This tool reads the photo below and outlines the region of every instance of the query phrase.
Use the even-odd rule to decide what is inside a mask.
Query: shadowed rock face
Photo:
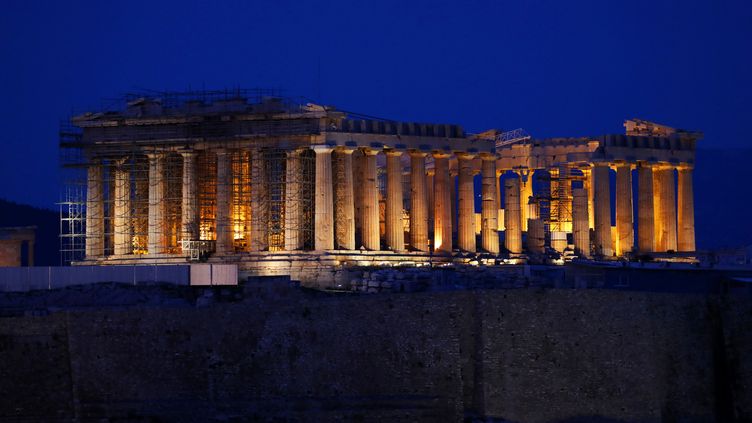
[[[292,289],[283,284],[267,283],[222,291],[104,286],[54,292],[0,296],[0,361],[0,420],[19,418],[42,420],[99,419],[206,421],[237,418],[312,420],[449,421],[483,417],[526,422],[571,421],[722,421],[752,418],[750,383],[752,308],[748,302],[732,302],[702,295],[556,290],[486,290],[368,296],[356,295],[334,296]],[[98,305],[83,307],[72,299],[85,295]]]

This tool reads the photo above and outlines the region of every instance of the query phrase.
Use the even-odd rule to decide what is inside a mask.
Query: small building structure
[[[34,266],[34,247],[36,226],[28,226],[24,227],[0,227],[0,267]]]

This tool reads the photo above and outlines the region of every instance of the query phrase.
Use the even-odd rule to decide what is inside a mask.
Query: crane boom
[[[523,128],[519,128],[514,130],[502,132],[497,135],[495,141],[495,145],[497,149],[502,147],[531,139],[531,136]]]

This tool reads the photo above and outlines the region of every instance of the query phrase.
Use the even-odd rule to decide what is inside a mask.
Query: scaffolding
[[[85,190],[86,188],[84,184],[76,184],[72,181],[69,181],[64,188],[64,192],[58,204],[59,208],[59,219],[60,265],[64,265],[79,260],[83,259],[85,250],[85,204],[80,200],[85,198]]]
[[[148,235],[149,185],[148,175],[149,169],[148,158],[140,155],[136,156],[134,155],[131,166],[131,188],[129,191],[132,201],[133,215],[130,216],[132,228],[132,238],[131,245],[133,254],[147,254],[148,244]]]
[[[402,217],[405,245],[415,248],[410,242],[410,228],[412,212],[412,206],[411,202],[412,198],[411,192],[412,188],[411,178],[410,157],[409,155],[403,155],[401,161],[402,175],[401,179],[403,196],[402,201]]]
[[[198,154],[197,161],[197,193],[199,220],[199,240],[210,241],[216,241],[216,216],[217,194],[217,157],[215,153],[210,151],[203,151]]]
[[[549,171],[539,170],[534,173],[534,177],[538,184],[538,189],[534,191],[533,202],[536,206],[538,219],[543,221],[545,233],[550,233],[551,209],[551,201],[552,197],[551,193],[552,187],[551,181],[552,179]]]
[[[233,246],[235,252],[250,250],[251,222],[251,153],[248,151],[238,151],[230,152],[231,180],[231,186],[230,190],[231,202],[231,210],[230,210]]]
[[[165,186],[163,227],[156,230],[164,231],[166,241],[165,252],[171,254],[177,254],[181,253],[182,227],[182,176],[183,166],[182,157],[176,153],[169,153],[164,158],[164,182]]]
[[[352,178],[352,175],[346,175],[347,170],[346,161],[354,159],[350,153],[344,153],[339,151],[335,151],[332,158],[333,164],[333,181],[334,203],[333,207],[334,215],[335,249],[345,249],[345,246],[340,245],[340,240],[345,239],[348,229],[347,214],[345,210],[348,193],[346,191],[347,183],[347,179]],[[354,192],[349,194],[354,196]],[[348,170],[352,171],[352,167]]]
[[[572,233],[572,185],[573,177],[572,170],[568,164],[562,163],[558,167],[550,169],[549,173],[550,177],[550,206],[549,223],[551,232],[559,232]]]
[[[217,154],[211,151],[199,151],[196,160],[198,239],[183,239],[182,220],[183,158],[177,153],[164,154],[156,159],[132,152],[119,151],[95,160],[79,157],[66,168],[68,177],[63,195],[59,204],[61,265],[85,259],[87,241],[86,228],[87,170],[92,167],[100,167],[102,178],[102,232],[95,236],[102,241],[102,256],[147,254],[149,245],[149,196],[159,192],[162,198],[158,206],[162,211],[162,225],[150,230],[163,236],[162,253],[179,255],[184,253],[194,259],[213,251],[213,244],[217,239]],[[236,150],[229,153],[231,173],[229,192],[230,198],[230,222],[234,252],[253,251],[251,241],[254,234],[260,237],[261,246],[257,250],[280,251],[285,249],[285,230],[297,231],[300,249],[314,249],[313,218],[315,183],[315,155],[312,150],[306,149],[295,155],[298,172],[287,172],[288,150],[278,149],[255,150],[261,166],[252,166],[252,151]],[[288,194],[297,199],[295,207],[298,219],[290,220],[285,218]],[[159,187],[150,186],[150,160],[152,169],[158,165],[162,176]],[[127,244],[127,250],[117,250],[116,245],[123,245],[123,238]]]
[[[306,250],[310,250],[314,249],[314,221],[315,199],[315,154],[313,150],[309,149],[305,149],[299,155],[299,160],[300,172],[297,173],[298,177],[298,193],[297,193],[300,217],[298,231],[302,248]]]
[[[380,154],[376,156],[377,164],[377,186],[378,196],[379,218],[379,237],[383,245],[385,241],[386,231],[386,207],[387,185],[387,177],[386,160],[384,155]]]
[[[215,137],[236,139],[246,135],[274,137],[284,135],[309,135],[319,133],[317,111],[281,96],[275,90],[229,90],[179,93],[155,92],[128,95],[102,112],[83,114],[61,124],[59,134],[65,187],[59,202],[61,265],[86,259],[88,244],[91,257],[116,256],[134,257],[152,252],[173,255],[185,255],[192,259],[204,258],[215,249],[217,230],[218,158],[214,148],[194,150],[195,170],[195,219],[183,219],[184,159],[181,154],[191,151],[190,138],[202,141]],[[229,162],[228,194],[229,198],[229,226],[232,233],[232,247],[235,252],[260,251],[280,251],[286,249],[286,230],[296,231],[299,242],[293,249],[314,249],[313,222],[315,170],[315,155],[311,149],[302,149],[294,154],[295,171],[287,172],[289,150],[280,148],[257,148],[257,141],[249,139],[247,147],[234,146],[227,151]],[[181,117],[200,114],[211,116],[217,113],[263,114],[274,118],[243,121],[239,123],[209,117],[200,124],[186,123]],[[98,125],[102,121],[152,117],[176,117],[177,121],[146,125]],[[87,240],[87,191],[97,198],[96,207],[89,213],[89,234]],[[297,219],[286,219],[287,208],[293,208]],[[89,174],[101,183],[89,186]],[[183,239],[186,233],[195,233],[195,239]],[[198,222],[192,230],[185,222]],[[288,205],[288,195],[297,202]],[[261,243],[252,246],[254,238]]]
[[[264,170],[266,174],[264,178],[266,182],[265,195],[267,204],[265,205],[268,215],[266,221],[267,244],[269,251],[281,251],[285,249],[285,199],[287,192],[286,188],[288,175],[286,171],[287,163],[287,155],[285,150],[276,148],[265,150],[263,159],[265,166]]]

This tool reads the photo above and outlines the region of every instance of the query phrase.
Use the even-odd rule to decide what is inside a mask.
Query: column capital
[[[215,154],[219,155],[217,156],[229,154],[230,153],[228,149],[226,148],[219,148],[214,150]]]
[[[90,166],[93,165],[101,165],[103,160],[101,157],[94,156],[86,157],[87,161],[88,160]]]
[[[378,155],[381,151],[380,149],[376,149],[367,147],[362,149],[363,153],[368,156],[374,156]]]
[[[301,148],[294,148],[296,149],[291,149],[286,151],[287,157],[290,158],[298,157],[307,149]]]
[[[168,154],[164,151],[150,151],[152,152],[148,152],[144,153],[148,159],[159,159],[164,157]]]
[[[647,161],[639,160],[641,161],[637,161],[636,166],[639,168],[652,168],[654,167],[654,163]]]
[[[470,160],[475,159],[476,155],[475,153],[461,152],[456,152],[455,155],[459,160]]]
[[[492,153],[484,152],[479,154],[481,160],[486,161],[495,161],[497,158],[496,154]]]
[[[423,152],[418,150],[409,150],[408,153],[411,156],[409,157],[423,158],[427,156],[428,154],[427,152]]]
[[[631,170],[634,166],[634,164],[633,163],[621,160],[611,162],[610,167],[611,169],[615,170],[621,167],[627,167]]]
[[[664,170],[672,170],[676,168],[678,166],[669,163],[661,162],[653,165],[653,170],[659,170],[657,171]]]
[[[343,146],[339,146],[335,148],[335,152],[337,153],[344,154],[352,154],[355,150],[355,148],[351,147]]]
[[[196,157],[198,154],[199,153],[195,150],[179,150],[178,153],[184,158],[188,159]]]
[[[113,160],[113,164],[115,165],[116,169],[120,170],[120,168],[124,167],[124,165],[128,162],[129,158],[127,157],[123,157]]]
[[[327,145],[315,145],[310,147],[313,149],[316,154],[327,154],[331,153],[334,149],[334,147]]]
[[[386,156],[393,157],[401,157],[404,153],[403,151],[399,150],[389,149],[391,150],[385,150],[384,152]]]
[[[451,157],[451,154],[446,152],[433,152],[432,154],[435,160],[436,159],[443,159]]]

